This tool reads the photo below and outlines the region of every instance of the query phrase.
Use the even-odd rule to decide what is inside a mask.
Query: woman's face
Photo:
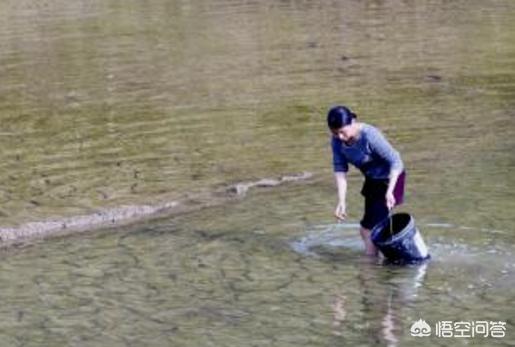
[[[356,127],[354,126],[354,122],[350,124],[342,127],[338,129],[331,129],[332,135],[340,139],[341,141],[348,142],[353,139],[354,139],[357,133]]]

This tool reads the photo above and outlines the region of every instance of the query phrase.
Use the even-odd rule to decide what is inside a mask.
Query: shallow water
[[[150,1],[5,1],[0,3],[0,144],[3,150],[0,165],[0,227],[86,215],[126,205],[158,204],[216,191],[231,184],[308,171],[314,174],[309,181],[251,190],[246,197],[213,204],[203,200],[197,211],[121,228],[56,239],[2,251],[1,275],[0,346],[254,345],[259,346],[394,345],[514,345],[514,286],[515,130],[515,2],[507,0],[471,1],[351,1],[339,2],[279,1]],[[355,171],[350,175],[348,223],[336,225],[330,216],[336,200],[323,113],[333,103],[348,103],[364,121],[380,126],[401,152],[408,171],[407,202],[401,209],[414,215],[434,259],[424,267],[385,267],[364,257],[355,227],[361,215],[360,178]],[[420,318],[434,325],[438,320],[507,321],[506,338],[414,338],[409,335],[410,325]]]
[[[317,206],[325,203],[315,186],[296,185],[253,194],[243,201],[176,217],[147,223],[109,233],[102,232],[44,242],[30,247],[5,250],[1,263],[2,297],[2,340],[5,345],[150,346],[248,345],[265,346],[390,345],[448,345],[449,339],[436,337],[416,338],[409,335],[411,324],[422,318],[433,326],[439,321],[507,321],[507,335],[503,338],[452,339],[454,344],[493,345],[508,346],[513,344],[513,287],[515,283],[515,249],[512,243],[495,240],[495,234],[467,230],[468,235],[481,241],[485,246],[473,246],[461,240],[453,228],[442,234],[438,228],[419,225],[434,258],[425,265],[408,267],[384,266],[363,256],[356,231],[343,225],[321,224]],[[311,240],[309,255],[294,245]]]

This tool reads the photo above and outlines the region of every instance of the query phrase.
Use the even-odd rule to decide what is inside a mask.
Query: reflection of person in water
[[[387,217],[393,207],[402,203],[403,199],[405,174],[403,170],[403,163],[399,154],[390,144],[378,129],[371,125],[365,123],[357,122],[357,116],[345,106],[335,106],[329,112],[327,118],[328,126],[332,134],[333,167],[337,185],[339,201],[335,211],[335,216],[340,220],[344,220],[346,216],[346,200],[348,163],[354,164],[365,176],[365,182],[361,192],[365,199],[365,213],[360,223],[361,227],[360,232],[368,255],[377,255],[377,250],[370,238],[371,229],[378,223]]]
[[[361,307],[358,312],[349,309],[349,302],[357,302],[350,297],[351,294],[338,293],[335,297],[332,305],[333,317],[333,336],[349,337],[350,332],[345,330],[349,328],[351,332],[356,332],[356,327],[351,328],[347,324],[366,326],[365,330],[360,333],[360,338],[371,338],[370,345],[381,343],[392,347],[398,345],[402,335],[409,333],[409,327],[402,327],[402,309],[408,305],[416,295],[417,289],[421,284],[425,275],[427,264],[423,264],[417,267],[403,268],[394,267],[390,268],[379,267],[372,263],[365,260],[358,263],[360,270],[357,276],[361,287],[359,291]]]

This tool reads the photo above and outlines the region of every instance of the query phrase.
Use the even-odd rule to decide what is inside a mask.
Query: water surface
[[[320,1],[150,1],[7,1],[0,3],[0,145],[2,149],[0,193],[0,227],[90,214],[127,205],[157,204],[217,190],[231,184],[308,171],[315,175],[309,182],[251,190],[246,198],[230,200],[225,204],[130,227],[51,240],[25,248],[5,250],[2,256],[1,345],[11,346],[244,345],[449,345],[447,339],[409,337],[409,327],[415,320],[488,320],[508,322],[505,339],[452,339],[452,344],[513,345],[514,191],[515,4],[510,0],[466,1]],[[360,176],[354,170],[349,177],[349,225],[337,226],[330,216],[336,202],[324,116],[328,106],[337,103],[349,104],[364,121],[379,126],[401,152],[408,171],[407,203],[401,208],[413,214],[435,258],[427,267],[409,268],[384,267],[364,258],[354,225],[361,219]],[[306,239],[317,247],[298,248]]]

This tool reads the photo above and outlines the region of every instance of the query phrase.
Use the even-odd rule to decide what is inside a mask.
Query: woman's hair
[[[356,114],[353,113],[350,109],[345,106],[339,106],[335,106],[330,109],[327,116],[327,121],[329,129],[339,129],[344,126],[351,124],[353,120],[357,118]]]

